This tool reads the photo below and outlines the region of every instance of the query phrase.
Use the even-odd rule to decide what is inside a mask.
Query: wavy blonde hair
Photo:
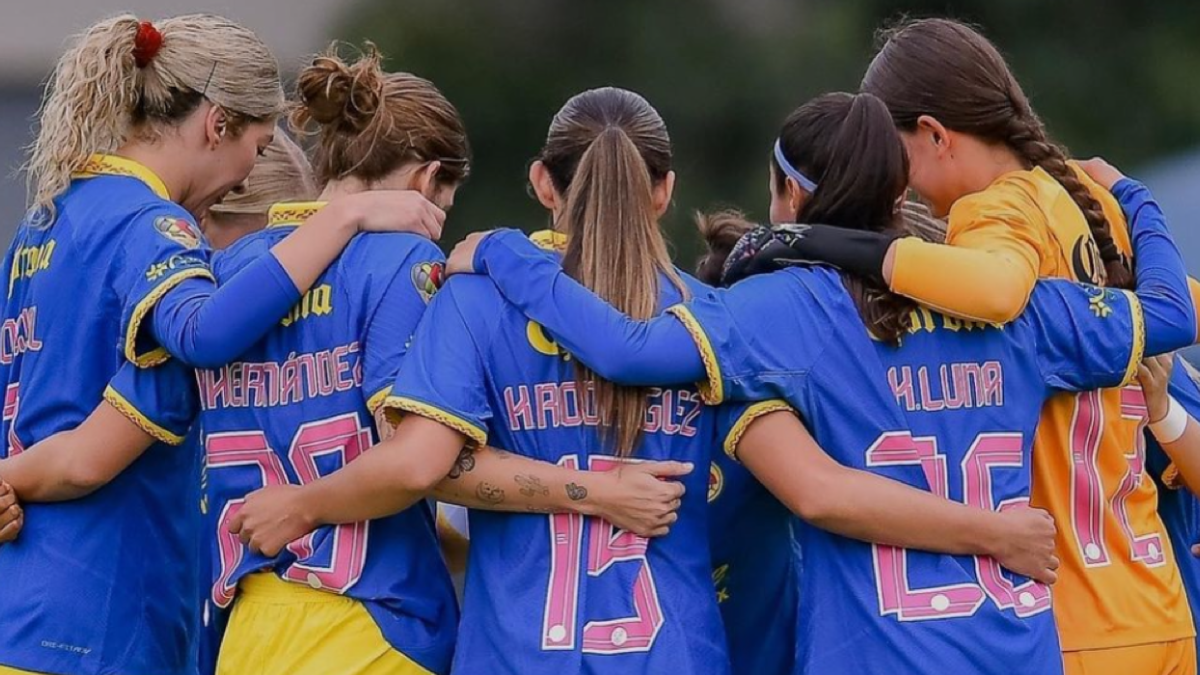
[[[266,215],[274,203],[313,200],[319,193],[313,174],[311,164],[301,148],[281,130],[276,130],[275,136],[244,182],[229,192],[220,202],[209,209],[211,216],[217,218],[235,215]]]
[[[234,134],[245,121],[272,119],[284,110],[285,103],[277,62],[268,48],[252,31],[219,16],[196,14],[167,19],[154,25],[161,37],[161,47],[143,68],[136,63],[134,52],[140,21],[132,15],[117,16],[93,25],[78,36],[58,62],[42,101],[38,134],[29,151],[25,167],[33,208],[44,208],[53,216],[53,200],[69,186],[71,175],[82,167],[92,153],[114,151],[133,134],[152,136],[183,119],[206,99],[229,113]]]

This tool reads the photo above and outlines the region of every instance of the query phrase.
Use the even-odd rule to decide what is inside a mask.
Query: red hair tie
[[[156,56],[161,48],[163,40],[162,34],[148,21],[141,21],[139,25],[135,36],[133,54],[138,68],[145,68]]]

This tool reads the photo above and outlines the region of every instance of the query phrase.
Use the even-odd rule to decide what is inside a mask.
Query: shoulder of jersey
[[[1009,172],[981,191],[961,198],[954,203],[950,210],[949,218],[953,220],[979,210],[991,208],[1026,208],[1031,207],[1041,209],[1043,204],[1066,192],[1057,181],[1039,168],[1030,170]]]
[[[243,236],[225,249],[214,252],[211,265],[218,278],[235,273],[267,253],[277,241],[269,235],[269,230],[261,230]]]

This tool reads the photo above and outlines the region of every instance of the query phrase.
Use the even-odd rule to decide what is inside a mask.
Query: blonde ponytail
[[[128,14],[97,23],[82,33],[58,62],[42,101],[38,136],[29,149],[26,168],[31,204],[53,218],[53,200],[68,187],[72,174],[84,166],[91,154],[113,152],[135,134],[155,134],[163,126],[178,123],[206,99],[221,107],[233,117],[235,133],[239,121],[271,119],[283,111],[284,103],[277,62],[256,34],[219,16],[191,15],[164,20],[153,28],[161,42],[152,54],[143,54],[144,68],[134,57],[140,21]]]

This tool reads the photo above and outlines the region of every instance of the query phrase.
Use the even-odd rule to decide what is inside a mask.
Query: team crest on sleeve
[[[168,239],[177,243],[190,250],[199,247],[202,238],[197,225],[180,218],[164,216],[155,219],[153,224],[156,231]]]
[[[444,264],[440,262],[423,262],[413,266],[411,274],[413,285],[427,304],[432,297],[445,281]]]
[[[716,462],[710,462],[710,469],[707,494],[707,501],[710,503],[716,500],[722,492],[724,483],[724,478],[722,470]]]

